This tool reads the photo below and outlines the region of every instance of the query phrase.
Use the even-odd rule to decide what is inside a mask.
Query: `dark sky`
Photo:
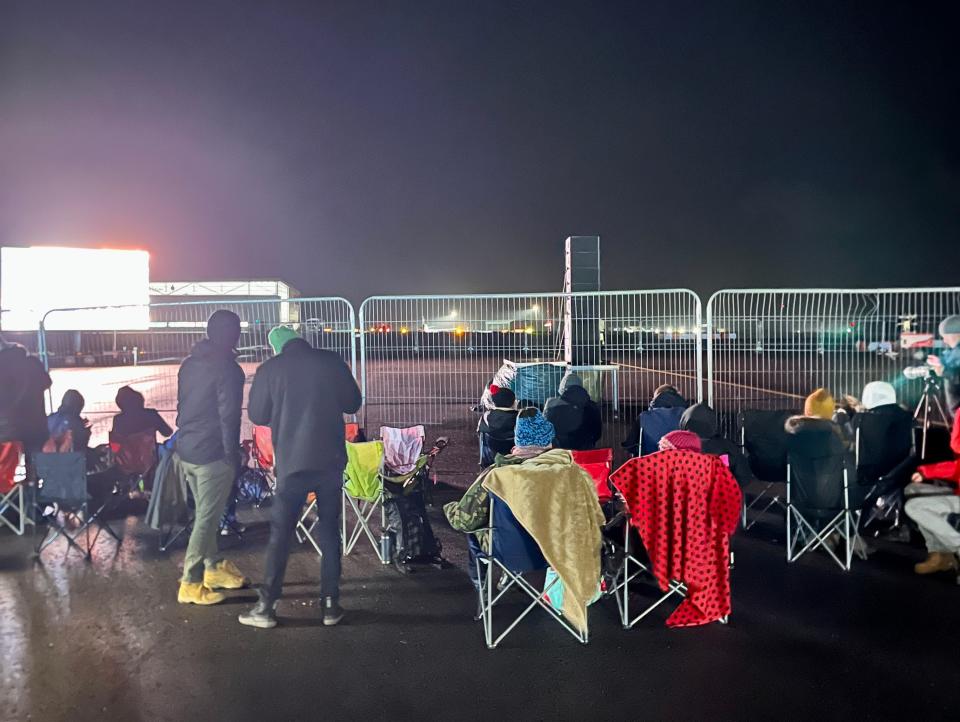
[[[0,244],[129,245],[151,250],[154,279],[283,277],[306,293],[361,297],[374,293],[560,290],[563,240],[569,234],[601,234],[604,286],[609,289],[684,286],[703,291],[735,286],[914,285],[960,283],[960,71],[957,4],[864,2],[732,3],[414,1],[386,2],[42,2],[0,2]]]

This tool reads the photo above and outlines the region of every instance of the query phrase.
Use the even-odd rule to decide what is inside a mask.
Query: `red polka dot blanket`
[[[651,561],[653,573],[661,589],[667,591],[670,580],[680,581],[688,587],[687,597],[667,620],[667,625],[673,627],[695,626],[717,621],[730,612],[729,539],[737,526],[741,505],[741,491],[729,470],[719,457],[691,451],[669,450],[630,460],[613,473],[611,479],[626,501],[633,526],[638,530]]]

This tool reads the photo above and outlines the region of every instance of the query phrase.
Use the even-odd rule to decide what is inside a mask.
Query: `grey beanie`
[[[953,334],[960,334],[960,315],[951,315],[942,320],[939,326],[939,335],[941,336]]]

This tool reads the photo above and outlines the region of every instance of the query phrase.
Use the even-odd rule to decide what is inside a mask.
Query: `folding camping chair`
[[[547,571],[548,564],[536,542],[521,526],[505,502],[496,498],[492,492],[489,496],[490,509],[489,514],[490,526],[472,533],[484,532],[488,535],[489,551],[480,551],[476,556],[476,573],[479,580],[479,607],[487,648],[494,649],[533,609],[541,608],[581,643],[588,643],[588,632],[578,630],[557,610],[550,603],[547,598],[551,588],[559,583],[559,577],[554,577],[543,590],[536,588],[524,578],[524,574],[537,571]],[[531,601],[503,632],[495,637],[493,613],[494,607],[515,586],[525,593]],[[495,578],[502,575],[499,585]]]
[[[111,432],[109,436],[109,446],[113,462],[129,481],[129,492],[135,487],[141,491],[144,491],[144,481],[155,467],[158,462],[158,456],[155,430],[151,430],[125,436],[121,436]]]
[[[613,491],[609,484],[609,477],[612,471],[613,449],[609,448],[575,451],[570,452],[574,462],[588,473],[593,480],[598,494],[598,498],[601,504],[607,503],[613,499]]]
[[[25,473],[18,473],[21,468],[22,445],[18,442],[1,442],[0,447],[0,523],[10,528],[16,535],[21,536],[25,533],[26,525],[33,523],[27,512],[27,502],[26,495],[28,490],[26,484]]]
[[[108,504],[108,498],[99,501],[99,506],[92,511],[88,490],[85,453],[80,452],[64,453],[40,453],[33,456],[39,481],[35,500],[41,509],[48,508],[52,511],[44,517],[48,523],[48,528],[36,550],[38,554],[62,535],[66,539],[68,546],[77,549],[89,560],[92,550],[101,532],[106,531],[117,542],[118,548],[123,539],[100,517]],[[96,526],[97,531],[92,540],[89,533],[91,526]],[[82,533],[85,538],[83,547],[77,542]]]
[[[745,531],[752,528],[762,514],[772,507],[786,508],[779,491],[787,478],[787,450],[788,436],[784,427],[787,419],[795,413],[790,410],[745,410],[740,413],[740,448],[747,458],[760,489],[748,503],[744,493],[741,523]],[[758,511],[751,522],[748,518],[748,512],[765,500],[765,504]]]
[[[605,532],[614,528],[621,519],[623,520],[623,534],[622,545],[618,550],[616,544],[610,536],[604,535],[604,554],[611,554],[618,559],[619,570],[612,585],[608,586],[604,591],[605,596],[615,596],[621,623],[624,629],[631,629],[656,609],[676,595],[681,600],[691,592],[687,584],[678,579],[668,579],[665,592],[658,584],[651,564],[635,556],[632,550],[631,530],[635,528],[632,523],[629,504],[618,490],[616,496],[624,506],[623,510],[606,525]],[[631,616],[630,584],[640,578],[653,583],[646,586],[656,589],[658,596],[647,606],[635,616]],[[730,616],[726,615],[718,620],[721,624],[727,624]],[[733,569],[734,555],[730,551],[729,568]],[[637,463],[639,459],[632,459],[626,463]],[[640,539],[641,548],[644,542]],[[669,494],[674,490],[670,487]]]
[[[344,557],[352,552],[362,535],[366,535],[375,552],[382,561],[381,544],[373,535],[370,524],[379,507],[381,518],[381,530],[385,525],[382,507],[382,485],[379,475],[383,461],[383,446],[381,441],[367,442],[349,440],[363,438],[363,432],[357,424],[349,423],[345,425],[347,464],[345,469],[341,516],[343,551]],[[309,542],[318,555],[322,555],[319,545],[312,533],[317,524],[315,497],[311,492],[308,496],[306,506],[296,526],[296,535],[300,543]],[[353,510],[355,517],[352,527],[347,514],[348,507]]]
[[[861,531],[885,523],[891,528],[899,527],[904,503],[903,490],[917,464],[914,445],[914,420],[906,411],[901,414],[883,414],[867,410],[857,414],[853,421],[855,435],[856,487],[851,500],[851,506],[863,508],[864,517],[861,521]]]
[[[682,407],[669,407],[648,409],[640,413],[638,417],[639,433],[639,444],[636,456],[642,456],[659,451],[659,441],[666,434],[679,429],[681,418],[686,409]]]
[[[844,571],[849,571],[858,535],[860,509],[851,508],[849,482],[850,476],[846,454],[830,452],[829,445],[831,429],[813,438],[795,442],[788,455],[786,498],[787,508],[787,561],[791,563],[808,551],[823,548]],[[842,540],[842,560],[828,542],[828,538],[836,532]]]

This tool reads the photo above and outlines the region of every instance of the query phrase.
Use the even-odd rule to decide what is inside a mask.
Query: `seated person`
[[[680,430],[692,432],[697,435],[700,440],[703,453],[724,457],[731,472],[741,487],[745,486],[753,480],[754,476],[747,459],[736,444],[720,435],[717,415],[715,411],[705,403],[696,403],[685,410],[680,420]]]
[[[950,447],[955,456],[954,460],[920,466],[912,478],[913,483],[936,481],[947,482],[952,488],[953,494],[917,496],[908,500],[905,506],[905,513],[916,522],[925,540],[928,552],[928,558],[915,566],[915,572],[920,575],[955,570],[958,566],[957,556],[960,552],[960,531],[951,519],[955,520],[960,512],[960,410],[955,415],[950,442]]]
[[[483,412],[478,425],[477,431],[480,437],[480,465],[485,467],[491,464],[498,453],[507,455],[514,445],[514,429],[517,417],[516,400],[514,393],[511,389],[490,385],[490,391],[494,407]]]
[[[85,399],[77,390],[71,389],[64,393],[59,409],[47,417],[47,426],[50,440],[44,450],[53,450],[62,452],[79,451],[87,452],[91,434],[89,422],[80,416],[85,404]]]
[[[481,484],[491,469],[508,464],[517,464],[540,455],[550,449],[556,431],[537,408],[531,407],[522,410],[518,415],[514,432],[515,444],[509,455],[497,455],[493,464],[485,469],[480,474],[467,490],[461,500],[444,505],[444,514],[453,529],[463,532],[473,532],[486,526],[489,520],[489,506],[487,492]],[[468,572],[475,588],[479,589],[480,580],[477,576],[476,557],[482,546],[476,535],[471,533],[467,536],[469,556]]]
[[[659,451],[667,451],[669,450],[703,452],[701,440],[697,434],[690,431],[678,430],[670,432],[662,437],[658,443],[658,447]]]
[[[121,412],[113,417],[112,428],[112,433],[121,437],[131,436],[139,433],[152,431],[159,434],[165,438],[170,436],[173,432],[170,426],[166,423],[157,410],[145,408],[144,396],[129,386],[123,386],[118,390],[115,401]]]
[[[862,396],[861,409],[852,417],[851,432],[855,446],[859,437],[859,460],[858,477],[864,481],[877,481],[911,458],[913,447],[914,419],[910,413],[897,404],[896,392],[892,384],[876,380],[865,385]],[[904,486],[909,476],[907,472],[899,485]]]
[[[558,390],[560,395],[547,400],[544,407],[544,415],[556,430],[554,447],[570,450],[585,450],[594,449],[602,434],[602,415],[599,407],[590,397],[579,375],[571,373],[565,376]]]
[[[848,468],[853,469],[853,460],[849,453],[849,445],[839,425],[832,420],[836,405],[833,397],[828,390],[821,388],[816,390],[805,399],[803,415],[791,416],[785,423],[785,430],[791,438],[788,446],[792,451],[814,449],[825,452],[830,456],[843,455]],[[859,509],[868,489],[855,483],[855,478],[849,478],[848,495],[850,509]],[[820,449],[824,441],[825,445]]]
[[[666,433],[679,429],[680,420],[688,403],[671,384],[663,384],[655,390],[647,410],[640,413],[634,421],[627,436],[621,444],[633,456],[653,452],[653,446]]]

